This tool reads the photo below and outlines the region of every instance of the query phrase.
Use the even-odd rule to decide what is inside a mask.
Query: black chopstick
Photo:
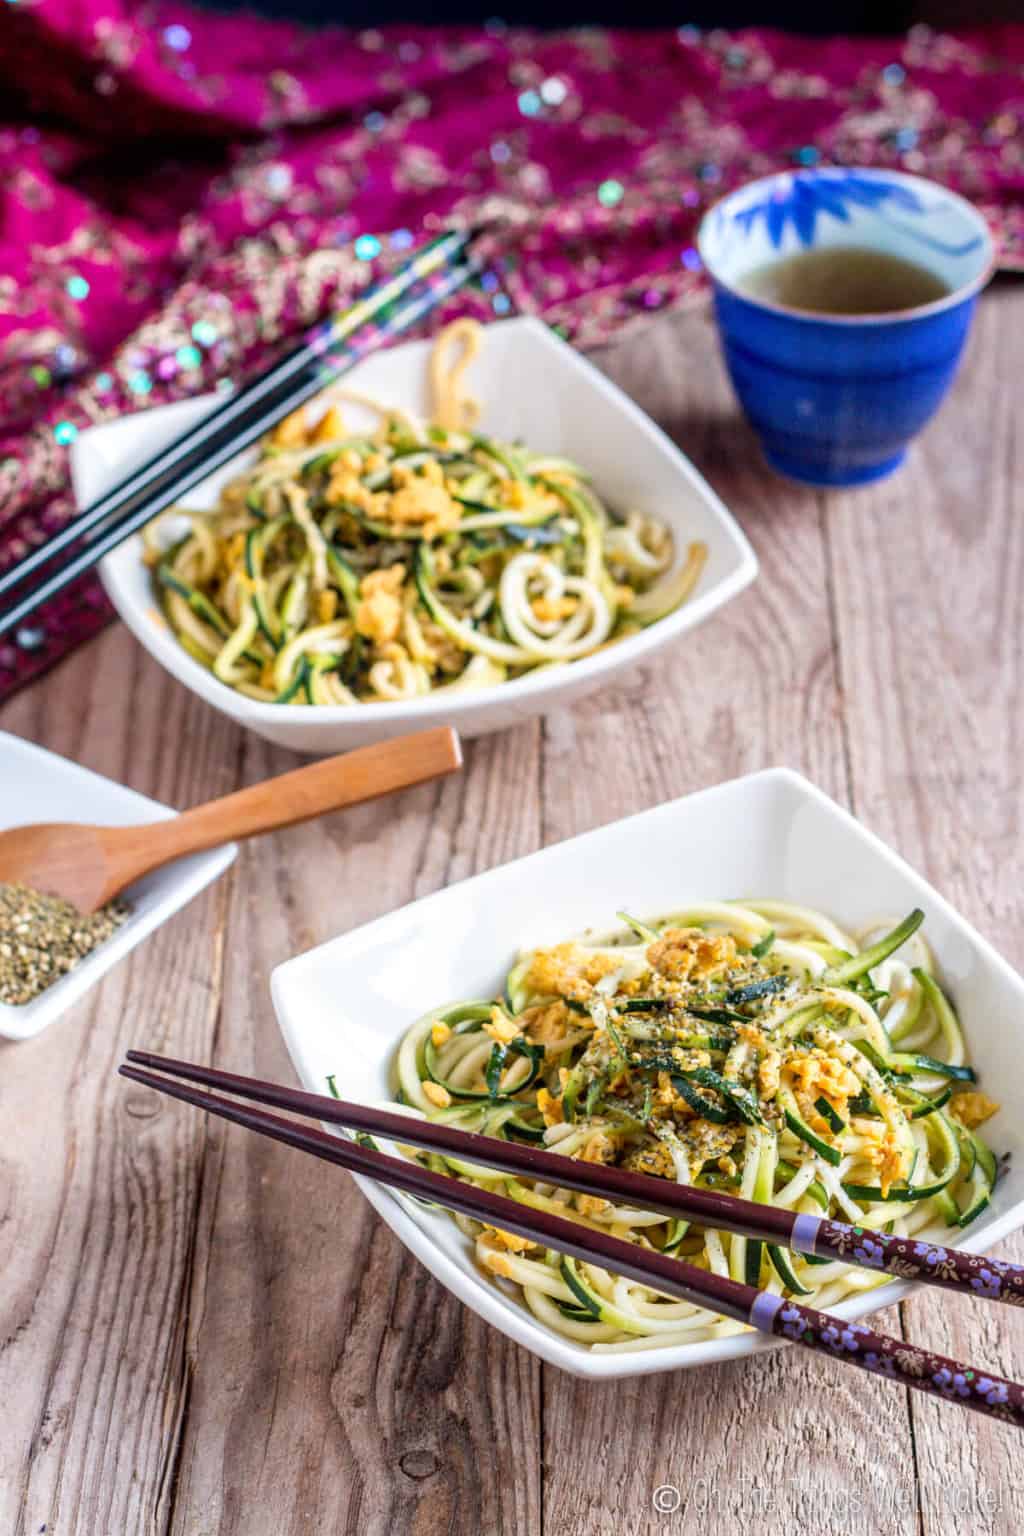
[[[0,576],[0,598],[14,590],[12,603],[0,612],[0,636],[12,629],[38,607],[98,562],[109,551],[215,471],[378,346],[412,326],[477,273],[479,264],[467,251],[475,232],[462,230],[442,237],[419,251],[400,272],[342,314],[310,331],[299,348],[237,394],[231,395],[194,426],[94,503],[45,544],[38,547]],[[76,554],[34,584],[28,580],[84,538],[88,540]],[[405,303],[392,308],[405,295]]]
[[[359,1175],[553,1249],[568,1259],[601,1266],[634,1282],[811,1349],[1024,1429],[1024,1386],[972,1368],[776,1295],[744,1284],[534,1207],[320,1130],[227,1099],[134,1065],[121,1065],[121,1075]],[[224,1079],[228,1091],[233,1076],[198,1067],[191,1070]],[[257,1087],[291,1095],[299,1092],[257,1082]],[[134,1051],[131,1058],[159,1059]]]
[[[359,1132],[441,1153],[517,1176],[538,1180],[580,1193],[720,1229],[824,1259],[892,1274],[897,1278],[930,1284],[969,1295],[1024,1306],[1024,1267],[961,1250],[902,1237],[773,1206],[764,1205],[721,1192],[573,1159],[514,1141],[485,1136],[440,1123],[138,1051],[127,1052],[129,1062]]]

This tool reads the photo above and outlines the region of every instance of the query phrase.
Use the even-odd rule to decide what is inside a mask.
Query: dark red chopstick
[[[129,1062],[352,1130],[406,1143],[582,1193],[780,1245],[793,1251],[891,1274],[898,1278],[931,1284],[970,1296],[1024,1306],[1024,1267],[961,1250],[753,1202],[732,1195],[572,1159],[534,1147],[466,1131],[451,1126],[138,1051],[127,1052]]]
[[[179,498],[370,352],[413,325],[477,273],[479,263],[469,250],[480,229],[450,230],[414,253],[399,271],[375,286],[346,310],[325,320],[306,333],[297,348],[246,385],[221,400],[202,419],[128,475],[50,539],[0,575],[0,637]]]
[[[365,1177],[539,1243],[585,1263],[596,1263],[633,1281],[809,1348],[1024,1429],[1024,1386],[928,1352],[781,1297],[705,1271],[684,1262],[458,1180],[314,1128],[227,1099],[134,1065],[121,1065],[121,1075]],[[176,1067],[217,1080],[225,1090],[251,1094],[252,1088],[319,1100],[316,1096],[177,1062]],[[406,1139],[416,1121],[399,1116],[398,1135]],[[131,1057],[160,1060],[135,1051]]]

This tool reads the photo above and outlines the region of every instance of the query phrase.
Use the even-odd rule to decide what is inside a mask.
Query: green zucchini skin
[[[758,1239],[746,1238],[746,1244],[744,1270],[744,1277],[747,1284],[756,1288],[760,1288],[762,1261],[765,1248],[764,1242]]]
[[[821,1183],[816,1180],[809,1184],[806,1192],[808,1197],[815,1201],[826,1214],[830,1207],[830,1196]],[[797,1166],[780,1158],[777,1163],[777,1175],[782,1182],[789,1182],[798,1172]]]
[[[623,922],[635,933],[640,940],[646,944],[654,942],[658,938],[657,930],[635,918],[623,911],[619,911],[616,915]]]
[[[924,922],[925,913],[916,907],[897,927],[868,949],[828,967],[821,978],[826,985],[843,987],[865,975],[903,945]]]
[[[723,1025],[728,1025],[738,1023],[749,1023],[748,1017],[732,1009],[714,1007],[706,1008],[694,1005],[688,1005],[685,1010],[688,1014],[705,1022]]]
[[[968,1066],[956,1066],[939,1060],[923,1053],[910,1054],[894,1052],[889,1055],[887,1066],[895,1074],[912,1075],[916,1072],[929,1072],[960,1082],[975,1083],[977,1079],[974,1069]]]
[[[687,1076],[678,1073],[672,1076],[672,1082],[676,1090],[696,1113],[714,1124],[727,1125],[735,1119],[732,1107],[720,1104],[715,1100],[701,1093],[698,1088]]]
[[[790,1293],[796,1295],[808,1295],[813,1294],[813,1288],[803,1285],[794,1272],[787,1250],[775,1244],[766,1244],[769,1258],[785,1289]]]
[[[304,656],[300,661],[295,673],[286,687],[277,695],[276,702],[281,703],[289,703],[301,692],[305,690],[310,675],[310,665],[308,658]]]
[[[793,984],[793,978],[787,974],[781,973],[733,989],[726,993],[725,1002],[727,1006],[734,1007],[783,992]]]
[[[842,1160],[842,1155],[838,1149],[822,1139],[807,1123],[799,1109],[795,1096],[789,1088],[784,1085],[780,1085],[777,1095],[787,1127],[817,1155],[833,1166],[838,1167]]]
[[[454,1101],[462,1103],[483,1103],[514,1102],[514,1095],[501,1093],[498,1083],[505,1067],[511,1064],[509,1058],[516,1055],[524,1056],[532,1062],[527,1077],[517,1085],[515,1092],[519,1093],[531,1087],[538,1078],[543,1060],[543,1049],[513,1041],[510,1047],[501,1048],[496,1042],[490,1054],[485,1071],[486,1091],[468,1090],[443,1077],[437,1069],[437,1051],[429,1037],[424,1046],[424,1063],[427,1077],[446,1091]]]
[[[936,1094],[928,1095],[921,1093],[902,1083],[897,1089],[897,1096],[903,1104],[910,1120],[924,1118],[947,1105],[952,1095],[952,1086],[949,1082]]]
[[[846,1130],[846,1122],[841,1118],[827,1099],[822,1095],[815,1102],[815,1109],[826,1121],[833,1132],[838,1134]]]
[[[993,1152],[976,1132],[957,1126],[962,1160],[970,1162],[970,1183],[957,1210],[956,1224],[962,1228],[970,1226],[990,1203],[997,1177],[997,1165]]]

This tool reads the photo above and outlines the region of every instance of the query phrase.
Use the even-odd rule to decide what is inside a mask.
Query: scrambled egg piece
[[[527,1009],[520,1017],[520,1025],[532,1043],[543,1045],[546,1049],[559,1047],[570,1033],[571,1023],[568,1009],[562,1001],[540,1005]]]
[[[482,1261],[488,1270],[501,1277],[511,1279],[514,1272],[510,1260],[503,1254],[494,1250],[485,1250],[482,1254]]]
[[[536,1098],[537,1106],[543,1117],[546,1126],[552,1126],[563,1121],[563,1108],[561,1099],[552,1096],[548,1090],[542,1087],[537,1092]]]
[[[658,1089],[655,1102],[668,1106],[672,1105],[677,1096],[669,1072],[660,1071],[658,1075]]]
[[[422,475],[415,475],[401,467],[395,469],[392,479],[397,488],[390,496],[386,518],[395,524],[422,527],[425,537],[432,539],[443,533],[457,528],[461,520],[462,509],[445,488],[439,465],[432,461],[424,466]]]
[[[422,1091],[429,1101],[439,1108],[446,1108],[450,1106],[452,1101],[450,1095],[444,1087],[430,1080],[422,1081]]]
[[[556,622],[562,619],[570,617],[576,610],[578,606],[578,599],[569,595],[558,598],[543,596],[532,599],[531,608],[534,616],[542,622]]]
[[[637,1148],[631,1151],[624,1160],[623,1166],[629,1170],[655,1177],[675,1180],[676,1174],[675,1166],[669,1149],[665,1144],[660,1142],[652,1146]]]
[[[841,1062],[834,1059],[818,1048],[814,1048],[805,1054],[792,1056],[785,1064],[784,1070],[792,1076],[798,1103],[812,1129],[828,1131],[830,1127],[814,1106],[817,1098],[825,1097],[839,1116],[846,1118],[848,1098],[860,1092],[860,1084],[855,1074]]]
[[[310,442],[317,444],[336,440],[345,436],[345,427],[343,415],[340,407],[336,404],[331,406],[319,420],[310,438]]]
[[[436,485],[444,485],[445,478],[442,466],[435,460],[429,460],[417,469],[412,468],[405,464],[400,463],[395,466],[392,476],[392,482],[397,488],[419,481],[424,481]]]
[[[537,1246],[535,1242],[524,1237],[487,1225],[485,1229],[494,1244],[513,1252],[522,1252]]]
[[[525,982],[533,992],[544,994],[556,994],[584,1002],[589,997],[596,982],[617,968],[618,962],[609,955],[590,954],[581,946],[569,940],[549,950],[538,950],[533,954]]]
[[[903,1152],[893,1129],[884,1122],[857,1119],[854,1123],[855,1127],[865,1139],[860,1153],[878,1173],[880,1188],[883,1198],[887,1195],[891,1185],[903,1175],[904,1169]]]
[[[580,1160],[586,1162],[606,1164],[613,1161],[616,1151],[616,1143],[612,1136],[603,1131],[596,1131],[586,1142],[578,1155]]]
[[[355,626],[358,633],[380,645],[395,641],[401,628],[403,613],[401,590],[406,575],[404,565],[397,563],[388,568],[367,573],[360,582],[360,600],[356,613]]]
[[[501,503],[504,507],[522,510],[526,505],[525,486],[519,481],[511,478],[504,481],[501,487],[500,496]]]
[[[274,446],[289,448],[305,446],[307,439],[307,427],[304,407],[300,407],[282,420],[273,431],[270,440]]]
[[[608,1092],[623,1096],[630,1091],[632,1084],[632,1076],[628,1067],[623,1067],[610,1081],[608,1085]]]
[[[736,1139],[736,1127],[732,1125],[720,1125],[702,1118],[696,1118],[687,1126],[686,1143],[692,1155],[691,1161],[696,1165],[729,1152]]]
[[[247,536],[244,532],[240,532],[225,541],[221,549],[221,564],[226,574],[230,575],[241,563],[244,557]]]
[[[317,604],[317,613],[318,621],[323,624],[332,622],[336,616],[338,607],[338,593],[333,590],[325,590],[318,593]]]
[[[671,1080],[671,1076],[668,1072],[660,1071],[658,1075],[658,1090],[654,1097],[655,1108],[662,1108],[671,1110],[676,1116],[693,1117],[695,1112],[683,1096],[677,1092]]]
[[[577,1197],[576,1205],[580,1214],[588,1217],[597,1215],[607,1209],[610,1202],[604,1199],[583,1194]]]
[[[384,516],[388,499],[386,495],[372,492],[362,485],[359,476],[361,466],[357,456],[344,453],[332,465],[326,492],[327,505],[348,504],[367,514],[380,517]],[[354,465],[350,462],[353,457],[357,460]]]
[[[498,1043],[506,1045],[519,1036],[521,1032],[519,1024],[514,1020],[507,1017],[500,1008],[494,1007],[491,1012],[491,1020],[483,1025],[483,1030],[490,1038]]]
[[[710,935],[699,929],[670,928],[664,931],[646,950],[646,958],[654,970],[669,979],[682,980],[707,977],[726,968],[735,962],[737,953],[735,941],[730,935]]]
[[[767,1101],[775,1097],[779,1086],[781,1070],[781,1054],[773,1047],[769,1047],[765,1052],[758,1065],[758,1086],[761,1098]]]
[[[445,1022],[436,1019],[431,1026],[431,1041],[435,1047],[439,1047],[446,1043],[451,1037],[453,1031]]]
[[[997,1113],[1001,1106],[982,1092],[974,1090],[957,1093],[951,1100],[950,1108],[966,1128],[973,1130]]]
[[[540,510],[555,512],[564,509],[564,503],[558,495],[550,492],[540,492],[518,480],[510,478],[504,481],[499,492],[499,501],[504,508],[531,512]]]

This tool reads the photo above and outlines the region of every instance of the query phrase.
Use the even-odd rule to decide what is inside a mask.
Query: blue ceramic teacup
[[[850,486],[880,479],[899,465],[912,438],[937,409],[955,373],[977,296],[989,275],[994,254],[986,222],[966,201],[932,182],[896,172],[839,168],[785,172],[750,183],[719,202],[705,217],[699,233],[699,252],[713,283],[716,312],[725,357],[734,386],[771,465],[785,475],[821,486]],[[940,299],[918,307],[878,314],[832,315],[785,307],[742,292],[743,280],[771,263],[808,250],[855,246],[886,253],[932,271],[950,291]]]

